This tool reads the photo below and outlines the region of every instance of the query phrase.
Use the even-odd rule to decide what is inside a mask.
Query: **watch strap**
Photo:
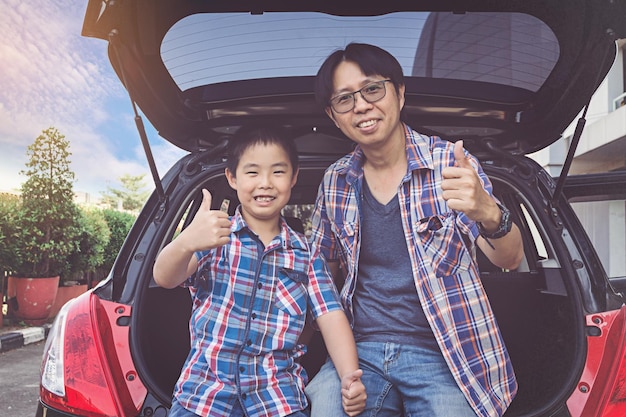
[[[485,230],[482,224],[478,221],[477,226],[480,234],[483,238],[490,239],[496,239],[500,238],[504,236],[510,232],[512,227],[512,220],[510,215],[510,211],[506,207],[499,203],[496,203],[501,212],[501,218],[499,226],[496,231],[490,233]]]

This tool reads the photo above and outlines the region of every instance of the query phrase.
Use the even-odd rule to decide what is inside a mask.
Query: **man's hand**
[[[343,376],[341,380],[342,392],[342,404],[346,414],[351,417],[359,414],[365,409],[367,395],[363,383],[361,382],[361,378],[363,371],[359,369]]]
[[[500,221],[500,211],[496,204],[495,200],[485,191],[478,175],[475,169],[470,162],[469,157],[464,154],[463,143],[460,139],[454,145],[455,166],[451,167],[447,167],[442,170],[443,180],[441,186],[443,190],[443,197],[447,202],[449,208],[458,211],[465,213],[471,220],[482,223],[486,226],[492,224],[498,225]]]

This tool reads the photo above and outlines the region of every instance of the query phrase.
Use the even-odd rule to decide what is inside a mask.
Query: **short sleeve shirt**
[[[279,233],[266,248],[247,226],[238,210],[231,220],[230,244],[211,250],[197,253],[199,271],[188,282],[193,300],[190,323],[191,349],[175,389],[175,397],[186,409],[203,416],[227,416],[237,400],[243,404],[249,416],[284,416],[305,408],[308,403],[303,391],[307,379],[305,371],[296,360],[305,353],[305,346],[297,343],[308,313],[314,319],[331,311],[342,309],[337,291],[322,256],[312,252],[304,236],[293,231],[282,218]]]

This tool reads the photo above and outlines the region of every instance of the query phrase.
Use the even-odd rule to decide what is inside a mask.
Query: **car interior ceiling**
[[[571,372],[574,359],[576,330],[572,324],[571,318],[575,310],[567,293],[546,291],[546,279],[563,280],[561,269],[556,268],[548,271],[544,268],[528,223],[521,208],[524,203],[518,200],[518,193],[510,185],[494,181],[494,194],[510,208],[514,220],[521,230],[525,241],[525,259],[518,270],[503,270],[493,265],[478,250],[477,257],[482,281],[488,295],[511,357],[519,385],[519,391],[506,416],[523,415],[553,400]],[[151,286],[145,292],[141,310],[136,312],[144,325],[139,327],[140,352],[149,368],[150,378],[155,381],[165,398],[169,398],[188,352],[189,346],[188,321],[190,316],[191,300],[187,289],[181,287],[171,290]],[[318,331],[309,343],[308,352],[301,360],[311,378],[315,374],[325,359],[326,351]],[[309,203],[314,201],[317,185],[312,183],[320,180],[322,169],[301,178]],[[231,214],[237,204],[236,194],[228,191],[222,178],[205,186],[231,200],[230,208]],[[298,203],[302,203],[307,200],[301,194]],[[300,225],[304,219],[291,219]],[[214,202],[218,205],[222,200],[214,197]]]

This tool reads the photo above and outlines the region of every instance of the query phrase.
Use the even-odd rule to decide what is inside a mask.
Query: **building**
[[[626,171],[626,41],[622,40],[613,66],[593,97],[586,115],[586,124],[579,142],[569,174],[587,174],[614,171]],[[573,203],[574,208],[591,238],[609,277],[626,277],[626,203],[623,199],[603,202],[585,202]],[[564,132],[563,138],[549,147],[530,156],[538,162],[554,177],[559,175],[571,141],[577,120]]]

